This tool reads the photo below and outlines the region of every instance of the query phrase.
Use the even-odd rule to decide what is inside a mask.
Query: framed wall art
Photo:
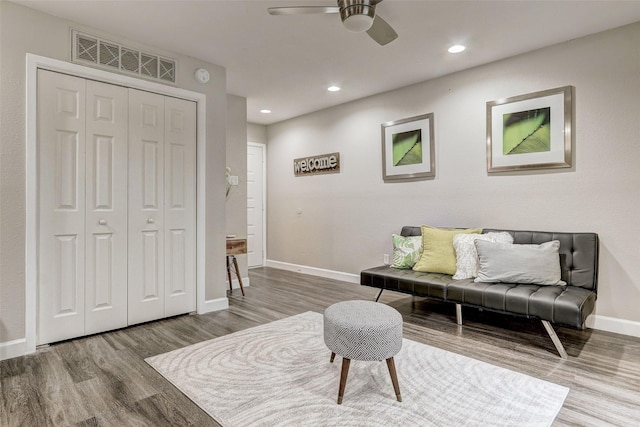
[[[382,134],[382,147],[383,179],[386,183],[402,180],[414,180],[427,179],[435,177],[435,158],[433,113],[383,123],[381,126]]]
[[[573,91],[572,85],[558,88],[487,102],[487,172],[492,173],[510,171],[572,167]]]

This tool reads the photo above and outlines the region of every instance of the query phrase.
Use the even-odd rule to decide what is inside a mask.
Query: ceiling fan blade
[[[340,8],[336,6],[299,6],[297,7],[272,7],[268,8],[269,14],[274,15],[282,15],[305,14],[322,14],[339,13]]]
[[[376,15],[373,24],[369,30],[367,30],[367,34],[374,40],[379,44],[383,46],[391,42],[396,39],[398,35],[394,29],[383,19],[378,15]]]

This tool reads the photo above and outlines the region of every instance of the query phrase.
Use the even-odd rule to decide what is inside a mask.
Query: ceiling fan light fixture
[[[384,0],[337,0],[337,6],[299,6],[277,7],[268,8],[269,13],[273,15],[318,14],[340,14],[343,25],[348,31],[360,33],[366,32],[368,36],[381,46],[384,46],[398,38],[397,32],[381,17],[376,14],[376,7]]]
[[[340,2],[340,15],[343,23],[346,29],[352,32],[364,32],[370,29],[373,24],[375,15],[375,6],[371,6],[369,1],[361,0],[345,0]]]
[[[347,30],[358,33],[367,31],[372,26],[373,22],[373,18],[367,15],[352,15],[342,20],[343,24]]]

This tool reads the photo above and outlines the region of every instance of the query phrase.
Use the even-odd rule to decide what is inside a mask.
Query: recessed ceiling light
[[[271,110],[267,109],[262,109],[261,108],[260,113],[267,114],[271,113]]]
[[[449,53],[458,53],[462,52],[467,48],[463,45],[452,45],[448,50]]]
[[[338,86],[334,86],[336,85],[332,86],[331,86],[326,89],[331,92],[336,92],[341,90],[342,89]]]

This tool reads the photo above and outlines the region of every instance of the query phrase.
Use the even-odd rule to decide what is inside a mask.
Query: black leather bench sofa
[[[538,244],[554,240],[560,240],[560,257],[562,280],[566,282],[566,286],[543,286],[524,284],[474,282],[474,279],[455,280],[449,275],[437,273],[426,273],[409,270],[396,269],[385,265],[368,269],[361,272],[361,285],[380,288],[376,302],[384,289],[455,303],[457,324],[462,325],[462,306],[468,306],[507,314],[540,319],[561,357],[567,358],[566,352],[551,323],[585,330],[585,320],[594,308],[597,295],[597,284],[599,241],[597,233],[544,232],[488,229],[484,229],[482,233],[505,231],[513,236],[515,244]],[[405,226],[401,232],[402,236],[421,236],[421,227]]]

